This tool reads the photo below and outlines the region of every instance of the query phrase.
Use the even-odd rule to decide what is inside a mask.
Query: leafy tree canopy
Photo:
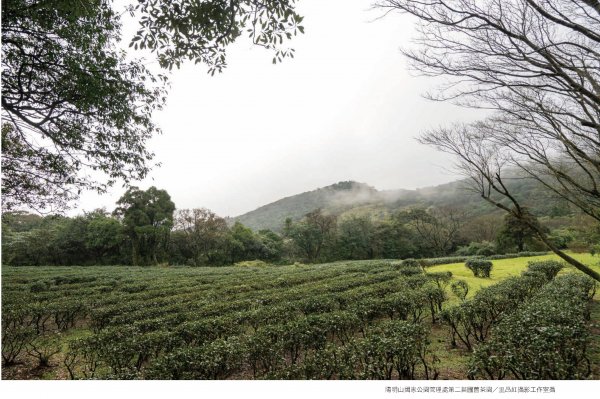
[[[132,261],[134,265],[158,263],[159,259],[164,253],[168,244],[169,233],[173,225],[173,215],[175,207],[168,193],[153,186],[145,191],[133,186],[118,200],[114,215],[121,219],[124,226],[125,233],[129,236],[132,242]]]
[[[152,114],[164,104],[166,76],[151,73],[141,60],[128,58],[118,46],[121,36],[121,14],[109,0],[8,0],[2,2],[2,184],[4,209],[32,208],[39,210],[51,207],[63,209],[85,189],[103,192],[120,178],[126,182],[143,178],[149,173],[153,155],[146,147],[147,140],[160,130],[152,120]],[[141,24],[130,44],[134,49],[148,49],[155,53],[161,67],[169,69],[187,60],[205,63],[213,74],[226,66],[225,48],[244,33],[255,43],[274,51],[274,63],[293,55],[293,50],[280,48],[283,42],[303,30],[300,17],[294,10],[294,0],[270,0],[259,2],[244,0],[195,2],[158,0],[140,0],[127,9]],[[106,176],[100,182],[97,174]]]
[[[518,217],[511,213],[507,213],[504,218],[504,224],[498,235],[497,240],[501,248],[508,249],[515,247],[518,252],[522,252],[527,244],[531,245],[533,240],[537,237],[536,229],[530,227],[535,225],[537,229],[547,231],[548,229],[543,227],[532,213],[526,208],[521,208],[522,215]]]

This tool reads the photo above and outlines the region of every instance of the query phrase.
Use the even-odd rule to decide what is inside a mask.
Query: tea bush
[[[527,270],[528,272],[539,273],[543,274],[548,281],[553,280],[564,267],[563,263],[559,261],[553,260],[546,260],[544,261],[532,261],[528,262]]]
[[[472,299],[450,308],[443,310],[440,315],[440,320],[451,328],[452,344],[462,343],[468,350],[472,350],[475,344],[485,342],[489,336],[492,327],[508,314],[516,309],[519,305],[538,291],[546,281],[540,276],[516,277],[509,278],[497,284],[481,289]]]
[[[475,258],[471,258],[473,259],[469,259],[465,262],[465,266],[472,271],[475,277],[489,278],[493,265],[491,261]]]
[[[490,341],[475,349],[471,361],[470,374],[471,378],[505,379],[504,378],[535,380],[581,379],[590,375],[590,362],[587,354],[588,336],[586,321],[589,316],[587,305],[595,290],[595,282],[587,276],[575,275],[566,275],[558,278],[544,287],[540,292],[495,326]]]
[[[463,280],[457,280],[451,283],[451,289],[455,296],[456,295],[460,300],[464,301],[466,298],[468,294],[469,290],[469,286],[467,282]]]

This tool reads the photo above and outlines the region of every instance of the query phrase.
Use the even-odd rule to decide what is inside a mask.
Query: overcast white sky
[[[475,111],[425,100],[420,95],[434,84],[430,79],[416,76],[410,72],[398,48],[410,45],[410,39],[415,36],[411,18],[397,14],[375,21],[382,11],[368,11],[373,0],[299,0],[299,11],[304,17],[305,33],[288,43],[296,50],[296,56],[277,65],[271,64],[272,52],[253,46],[244,38],[229,49],[228,66],[224,73],[212,77],[206,74],[206,67],[189,64],[172,73],[170,90],[166,106],[155,118],[164,133],[148,143],[162,166],[153,170],[149,178],[137,185],[144,188],[154,185],[167,190],[178,208],[207,207],[222,216],[236,216],[281,198],[344,180],[365,182],[379,189],[414,188],[439,184],[455,179],[443,166],[450,167],[450,157],[417,143],[414,138],[424,129],[474,117]],[[110,211],[125,189],[117,185],[109,194],[101,196],[91,193],[83,194],[76,212],[105,207]]]

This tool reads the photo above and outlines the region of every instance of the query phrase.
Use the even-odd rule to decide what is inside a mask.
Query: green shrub
[[[527,271],[542,273],[549,282],[556,277],[558,273],[562,270],[564,266],[562,262],[554,260],[547,260],[543,261],[532,261],[528,262]]]
[[[445,289],[437,285],[427,284],[421,288],[420,291],[429,305],[432,322],[435,323],[438,319],[438,315],[443,309],[443,304],[447,299]]]
[[[456,306],[443,310],[440,315],[440,320],[451,328],[452,342],[454,347],[459,340],[468,350],[472,350],[475,344],[485,342],[489,337],[492,327],[501,319],[514,310],[528,298],[535,294],[543,285],[546,281],[543,276],[536,275],[528,277],[513,277],[491,286],[481,289],[471,300],[465,301]]]
[[[565,249],[569,246],[567,245],[576,238],[573,232],[568,230],[554,230],[550,236],[548,237],[553,244],[560,249]]]
[[[421,321],[424,317],[424,311],[426,310],[428,299],[423,290],[420,289],[416,290],[409,290],[393,293],[383,298],[379,304],[379,308],[391,319],[407,320],[411,320],[416,323]]]
[[[499,254],[488,256],[485,258],[488,260],[492,260],[509,259],[521,257],[530,257],[547,255],[549,252],[545,251],[541,252],[523,251],[524,252],[514,253]]]
[[[463,301],[465,300],[468,294],[469,290],[469,286],[467,282],[463,280],[457,280],[453,282],[452,281],[451,288],[452,292],[460,299]]]
[[[30,292],[35,293],[47,291],[49,288],[49,283],[46,281],[35,281],[30,287]]]
[[[465,266],[472,271],[475,277],[489,278],[493,265],[491,261],[480,259],[470,259],[465,262]]]
[[[363,340],[358,342],[354,345],[347,346],[353,352],[353,356],[349,357],[355,359],[355,369],[357,373],[356,377],[363,379],[374,379],[378,380],[395,378],[400,379],[415,379],[420,377],[417,373],[417,365],[424,365],[424,379],[433,377],[428,359],[428,333],[423,325],[402,321],[390,321],[382,323],[376,328]]]
[[[482,256],[455,256],[451,257],[447,257],[433,258],[425,259],[421,261],[424,267],[432,266],[464,262],[469,259],[476,258],[482,258]]]
[[[482,256],[489,256],[495,254],[497,250],[496,246],[492,243],[488,241],[484,241],[480,242],[472,242],[467,246],[462,246],[456,251],[456,255],[461,256],[473,256],[477,255]]]
[[[415,274],[419,274],[423,273],[423,260],[419,260],[410,258],[411,259],[406,259],[399,261],[395,261],[388,264],[395,270],[399,271],[401,275],[410,276]]]
[[[404,276],[411,276],[416,275],[423,274],[423,270],[419,267],[404,267],[399,270],[399,273]]]
[[[340,362],[342,349],[334,344],[330,344],[321,350],[313,352],[306,358],[302,364],[303,376],[306,379],[317,379],[321,380],[326,379],[331,379],[335,376],[343,376],[351,370],[345,371],[352,366],[348,363]]]
[[[36,337],[35,331],[31,327],[25,326],[18,326],[7,328],[3,326],[1,351],[2,355],[3,365],[5,366],[14,364],[18,358],[35,339]]]
[[[517,253],[518,257],[522,257],[541,256],[546,255],[550,252],[546,251],[524,251]]]
[[[412,259],[413,258],[409,258],[403,260],[399,262],[393,262],[392,264],[395,269],[400,270],[404,269],[405,268],[421,268],[422,266],[422,260]]]
[[[239,267],[265,267],[269,264],[265,262],[260,260],[253,260],[251,261],[244,261],[235,263],[234,266]]]
[[[297,308],[301,311],[306,315],[314,313],[323,313],[332,311],[337,307],[337,303],[338,302],[326,295],[317,295],[319,296],[314,296],[303,299],[297,302]]]
[[[587,303],[593,295],[595,284],[589,277],[569,275],[556,278],[522,306],[502,320],[493,329],[491,341],[476,348],[471,359],[469,378],[505,379],[503,378],[534,380],[581,379],[589,376],[591,372],[589,360],[586,351],[588,344],[588,332],[586,322],[588,315]]]
[[[218,339],[200,347],[182,347],[173,352],[165,354],[152,363],[146,371],[145,377],[151,379],[191,379],[195,380],[202,379],[226,379],[239,370],[243,361],[245,354],[245,347],[236,336],[228,339]]]
[[[41,335],[29,343],[28,354],[38,361],[38,367],[48,367],[53,356],[61,352],[60,334],[56,333],[48,333],[50,334]]]
[[[440,289],[445,289],[452,279],[452,273],[449,271],[445,272],[426,273],[426,276],[437,285]]]

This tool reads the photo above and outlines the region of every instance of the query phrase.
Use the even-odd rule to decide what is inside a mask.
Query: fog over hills
[[[461,182],[455,182],[439,186],[413,190],[400,189],[396,190],[384,190],[380,191],[367,184],[353,181],[343,181],[311,191],[284,198],[269,204],[260,207],[252,211],[231,219],[231,221],[238,221],[255,230],[266,229],[280,231],[286,218],[300,219],[310,211],[320,208],[327,212],[343,216],[351,214],[362,214],[367,213],[376,218],[384,216],[397,209],[407,206],[464,203],[467,198],[472,200],[473,194],[461,189]]]
[[[269,229],[280,232],[287,217],[298,220],[311,211],[320,208],[326,212],[337,215],[341,218],[357,215],[367,215],[374,219],[383,219],[399,209],[418,206],[452,207],[466,209],[473,215],[485,214],[499,211],[480,198],[478,194],[468,189],[468,180],[459,180],[441,185],[416,189],[378,190],[368,184],[352,181],[345,181],[281,199],[239,216],[227,220],[231,223],[238,221],[254,230]],[[509,182],[511,190],[522,203],[527,205],[539,216],[571,213],[567,206],[539,189],[536,183],[530,180],[516,179]]]

